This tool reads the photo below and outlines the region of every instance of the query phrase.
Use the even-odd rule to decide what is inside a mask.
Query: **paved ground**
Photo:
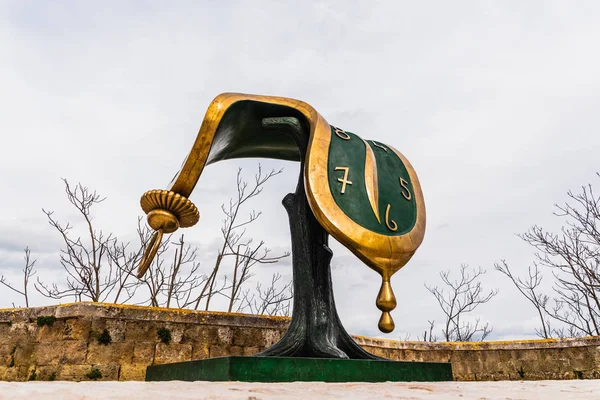
[[[600,380],[577,381],[542,381],[462,382],[420,383],[383,383],[373,384],[361,383],[329,384],[320,382],[269,384],[260,383],[168,382],[0,382],[0,399],[32,399],[36,400],[55,399],[145,399],[235,399],[254,400],[285,399],[409,399],[413,400],[428,399],[479,399],[483,400],[532,399],[550,400],[555,399],[583,399],[587,400],[600,399]]]

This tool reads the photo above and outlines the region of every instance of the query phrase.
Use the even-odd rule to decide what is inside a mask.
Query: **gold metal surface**
[[[163,235],[163,231],[160,229],[155,232],[150,241],[144,252],[143,256],[137,271],[137,277],[142,278],[150,266],[160,246],[162,239]]]
[[[363,140],[366,149],[365,166],[365,185],[368,198],[374,214],[378,222],[381,223],[379,212],[378,180],[375,156],[372,149],[364,139]]]
[[[147,220],[150,227],[156,231],[146,249],[138,268],[137,275],[139,279],[143,276],[151,264],[157,252],[162,240],[163,234],[169,234],[174,232],[181,227],[185,228],[195,225],[199,219],[199,213],[196,207],[189,199],[174,192],[166,190],[151,190],[141,195],[140,204],[143,210],[147,215]]]
[[[388,333],[394,330],[395,325],[390,313],[397,305],[395,296],[394,294],[389,280],[383,280],[380,290],[377,297],[376,304],[378,308],[383,312],[378,323],[378,328],[383,332]]]
[[[169,186],[169,191],[184,198],[189,197],[210,157],[212,145],[221,120],[228,109],[237,102],[248,101],[271,104],[289,108],[295,115],[300,114],[310,128],[310,140],[304,170],[305,187],[309,204],[319,223],[336,239],[345,246],[371,268],[382,276],[382,288],[377,303],[385,309],[379,321],[379,328],[384,332],[390,332],[395,327],[389,313],[395,306],[396,301],[389,283],[391,276],[406,264],[423,240],[426,221],[425,207],[419,181],[413,168],[407,159],[393,147],[371,142],[377,147],[386,151],[392,151],[401,159],[407,170],[412,184],[413,192],[403,196],[416,202],[416,220],[413,229],[404,235],[388,236],[371,231],[354,222],[336,203],[329,188],[328,165],[328,155],[331,138],[331,127],[323,117],[311,106],[304,102],[288,98],[230,93],[225,93],[216,97],[209,106],[193,146],[181,169]],[[373,211],[379,220],[376,189],[377,185],[376,176],[365,177],[369,199]],[[188,219],[169,208],[163,206],[165,202],[159,197],[161,206],[156,208],[168,211],[175,216],[181,227],[193,225],[199,218],[189,225]],[[166,230],[170,222],[169,217],[161,216],[154,224]],[[345,140],[350,140],[350,136],[343,130],[333,127],[334,134]],[[344,175],[342,190],[349,184],[347,171]],[[144,208],[145,201],[143,196],[141,205],[147,213],[151,211]],[[400,184],[408,191],[408,182],[405,187],[401,179]],[[156,204],[156,197],[152,197],[152,204]],[[366,162],[370,162],[368,154]],[[146,202],[150,203],[150,195]],[[368,168],[372,171],[377,168]]]
[[[166,210],[175,216],[180,227],[189,227],[195,225],[199,219],[199,213],[195,205],[187,198],[175,192],[167,190],[150,190],[142,195],[140,202],[143,211],[147,214],[154,210]],[[154,230],[159,229],[153,227]]]
[[[390,312],[382,312],[381,316],[378,323],[378,327],[381,332],[388,333],[392,332],[395,328],[395,324],[391,316]]]

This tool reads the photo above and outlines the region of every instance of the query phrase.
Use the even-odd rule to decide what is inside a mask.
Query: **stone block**
[[[9,344],[2,344],[4,345],[0,345],[0,366],[4,366],[7,367],[11,364],[11,360],[12,360],[14,356],[14,352],[16,352],[16,346]]]
[[[33,362],[34,359],[35,343],[27,341],[23,341],[13,348],[14,350],[13,357],[15,366],[30,366]]]
[[[183,342],[185,328],[185,324],[167,324],[163,327],[169,329],[171,334],[171,343],[177,344]]]
[[[46,366],[37,366],[36,369],[36,376],[37,374],[36,380],[41,381],[52,381],[57,379],[58,374],[60,367],[61,366],[56,366],[48,365]]]
[[[591,357],[586,357],[588,358],[573,358],[569,359],[570,366],[573,370],[580,371],[589,371],[593,370],[594,366],[594,363]]]
[[[223,326],[219,326],[217,329],[217,334],[218,344],[223,345],[231,345],[233,340],[233,329],[230,327]]]
[[[113,319],[107,319],[106,322],[106,327],[111,337],[111,342],[116,343],[121,342],[125,340],[126,325],[126,321]]]
[[[429,350],[425,349],[419,351],[421,359],[428,362],[449,362],[452,356],[452,350]],[[396,352],[392,349],[392,353]]]
[[[3,322],[0,322],[0,346],[5,346],[3,345],[9,346],[13,344],[14,336],[14,335],[11,329],[13,327],[7,323]]]
[[[147,364],[125,364],[121,365],[119,377],[119,381],[144,381],[145,379]]]
[[[405,349],[404,351],[403,349],[403,354],[402,361],[422,361],[422,358],[421,351],[419,351],[411,349]],[[394,352],[392,351],[390,355],[392,358]],[[388,350],[388,354],[390,353],[388,348],[384,350]]]
[[[458,350],[460,351],[455,351],[453,355],[453,361],[457,358],[461,360],[461,361],[472,362],[479,361],[480,359],[480,353],[479,351],[469,350]]]
[[[280,340],[280,336],[281,334],[279,330],[273,329],[264,329],[263,328],[262,333],[263,338],[262,339],[265,347],[269,347],[276,343]]]
[[[390,349],[379,347],[372,347],[368,349],[369,353],[378,356],[388,359],[392,358],[392,354],[390,353]],[[412,361],[411,359],[407,360],[403,358],[402,359],[401,361]]]
[[[192,360],[203,359],[209,358],[209,346],[204,344],[194,344],[192,350]]]
[[[36,361],[38,365],[58,365],[60,362],[64,351],[63,350],[62,346],[58,346],[52,343],[40,343],[36,345],[35,356],[36,354]]]
[[[26,381],[30,375],[29,370],[30,368],[26,366],[22,366],[18,367],[0,367],[0,380],[5,381]]]
[[[580,360],[587,359],[591,360],[593,359],[593,355],[590,348],[588,347],[575,347],[570,349],[569,348],[568,355],[569,359],[573,360],[574,359]]]
[[[120,366],[116,364],[102,365],[95,365],[81,364],[79,365],[63,365],[58,371],[56,375],[56,380],[75,381],[87,381],[92,380],[86,375],[90,374],[93,369],[98,369],[102,376],[96,380],[105,381],[118,380],[119,374]]]
[[[163,343],[158,343],[156,346],[155,358],[154,359],[154,364],[160,364],[187,361],[191,360],[192,352],[192,344],[171,344],[167,345]]]
[[[100,332],[107,327],[106,326],[107,319],[105,318],[96,317],[91,319],[91,326],[90,328],[92,332]]]
[[[77,341],[74,340],[70,341],[64,341],[61,345],[63,352],[61,355],[61,363],[66,364],[81,364],[85,362],[86,357],[88,349],[88,345],[86,341]]]
[[[85,363],[87,351],[87,343],[83,341],[63,341],[60,345],[56,345],[56,343],[38,343],[35,347],[33,359],[37,365],[79,364]]]
[[[64,334],[63,339],[78,340],[88,340],[90,336],[91,326],[91,318],[71,318],[66,320],[65,321]]]
[[[240,346],[231,346],[229,349],[229,355],[232,356],[242,356],[243,354],[243,348]]]
[[[512,355],[510,351],[502,350],[498,350],[497,353],[498,358],[498,362],[507,362],[513,360]]]
[[[209,357],[211,358],[228,356],[229,354],[229,350],[227,347],[215,345],[216,346],[211,346],[209,350]]]
[[[195,346],[203,346],[222,345],[226,346],[232,343],[233,339],[233,332],[231,328],[223,327],[227,329],[219,329],[219,326],[201,325],[195,326],[191,325],[186,327],[183,334],[182,343],[191,343]]]
[[[134,343],[132,363],[137,364],[142,364],[149,365],[153,364],[155,356],[156,343],[152,342],[137,342]]]
[[[37,323],[33,319],[31,323],[28,319],[27,321],[23,321],[13,322],[9,329],[9,334],[13,340],[25,340],[23,339],[31,340],[35,340],[38,330]]]
[[[525,351],[514,351],[510,352],[514,355],[514,359],[525,361],[530,361],[539,362],[543,359],[552,359],[552,357],[549,358],[544,355],[549,350],[545,349],[529,349]]]
[[[106,345],[98,344],[97,342],[93,342],[88,345],[88,348],[86,362],[90,364],[113,364],[111,363],[124,364],[131,363],[134,355],[134,343],[128,342],[119,342]]]
[[[54,342],[61,341],[65,335],[65,320],[57,320],[51,325],[46,325],[42,326],[37,329],[36,340],[37,342],[44,343]]]
[[[92,370],[92,366],[85,364],[81,365],[63,365],[59,367],[57,371],[55,380],[60,381],[78,381],[87,380],[86,375]]]
[[[126,321],[125,339],[128,341],[135,342],[158,342],[157,329],[157,323],[153,321]]]
[[[452,361],[451,364],[452,364],[452,368],[454,373],[460,375],[472,375],[472,373],[469,367],[469,363],[465,361],[461,362]]]
[[[256,354],[260,352],[259,347],[244,347],[243,350],[243,355],[246,356],[251,356]]]
[[[182,343],[191,343],[206,342],[206,326],[204,325],[188,324],[184,324],[184,327],[182,335]]]
[[[96,380],[103,381],[115,381],[119,379],[120,365],[116,364],[100,364],[98,365],[92,365],[92,367],[87,370],[86,374],[90,372],[92,368],[97,368],[103,376]],[[85,380],[90,380],[90,378],[84,376]]]
[[[262,331],[260,328],[248,327],[236,327],[233,331],[233,344],[238,346],[247,347],[258,347],[266,345],[264,336],[262,335]]]

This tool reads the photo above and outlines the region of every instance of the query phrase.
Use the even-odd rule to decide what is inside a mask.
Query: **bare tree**
[[[137,237],[140,245],[134,247],[96,228],[92,218],[93,206],[106,200],[96,192],[79,183],[73,186],[64,178],[65,192],[70,203],[76,208],[84,223],[84,235],[78,236],[72,224],[59,222],[51,211],[43,210],[51,226],[59,232],[63,241],[60,257],[61,264],[67,274],[65,284],[45,283],[38,278],[34,288],[44,296],[55,299],[71,297],[76,301],[90,300],[95,302],[111,300],[115,303],[129,302],[159,307],[200,308],[201,302],[206,311],[211,307],[211,300],[218,295],[227,299],[226,310],[246,308],[262,313],[272,314],[289,312],[290,296],[283,293],[290,288],[290,282],[279,291],[275,285],[282,277],[274,273],[271,285],[266,290],[258,283],[255,294],[242,288],[254,274],[253,270],[257,265],[274,263],[285,257],[289,256],[289,252],[273,256],[263,240],[256,242],[246,236],[246,228],[260,217],[261,212],[252,210],[245,219],[241,217],[244,205],[261,193],[266,182],[282,172],[274,170],[264,174],[260,164],[251,185],[242,179],[241,168],[237,175],[237,195],[221,208],[225,216],[221,229],[223,241],[213,267],[208,274],[201,271],[200,264],[196,260],[199,249],[185,243],[183,235],[176,241],[172,241],[170,236],[162,243],[148,272],[141,280],[137,279],[135,271],[152,236],[152,230],[138,217]],[[27,261],[24,292],[13,287],[2,277],[0,283],[25,296],[28,305],[27,288],[28,279],[33,275],[33,263]],[[251,307],[242,305],[242,300],[251,299]]]
[[[252,294],[249,289],[243,292],[242,300],[238,308],[239,313],[248,309],[251,314],[265,315],[279,315],[290,316],[290,301],[293,297],[292,286],[291,282],[285,283],[283,286],[279,287],[278,283],[281,278],[281,274],[274,273],[270,285],[264,288],[260,282],[257,283],[256,292]]]
[[[433,320],[428,320],[429,328],[424,331],[423,337],[423,341],[425,342],[429,341],[430,342],[436,342],[438,337],[433,335],[433,331],[435,326],[435,321]]]
[[[55,299],[59,299],[72,296],[77,302],[86,299],[96,302],[106,300],[116,283],[114,272],[109,264],[107,273],[103,273],[108,249],[113,239],[112,235],[104,235],[102,231],[97,231],[92,224],[91,210],[93,206],[105,200],[100,195],[84,186],[80,183],[72,187],[67,180],[63,179],[66,194],[69,201],[78,211],[84,220],[86,233],[84,237],[79,236],[75,238],[71,234],[73,227],[70,223],[62,224],[53,217],[53,212],[44,210],[49,222],[61,235],[65,246],[61,251],[60,262],[67,274],[66,283],[66,288],[60,288],[55,284],[49,286],[40,281],[39,277],[34,287],[44,296]]]
[[[221,229],[223,243],[217,254],[214,266],[200,293],[195,300],[194,309],[199,309],[201,301],[205,300],[204,309],[208,311],[212,298],[217,294],[221,294],[229,298],[228,311],[232,310],[236,303],[240,301],[241,288],[244,283],[253,276],[251,268],[258,264],[265,264],[274,263],[285,257],[289,256],[289,252],[274,256],[268,255],[271,251],[262,240],[256,244],[245,236],[247,226],[257,220],[263,213],[252,210],[246,219],[239,221],[240,213],[243,205],[261,193],[267,181],[282,172],[282,170],[272,170],[265,174],[259,164],[257,172],[251,185],[242,179],[242,168],[238,169],[236,181],[237,190],[236,197],[231,198],[227,206],[223,204],[221,208],[225,216]],[[223,284],[219,287],[215,285],[223,262],[227,258],[234,259],[233,270],[233,279],[229,287],[229,295],[225,294]]]
[[[523,279],[513,274],[505,260],[501,260],[501,263],[495,263],[495,269],[507,276],[513,283],[519,291],[528,301],[532,303],[536,310],[541,323],[541,328],[535,328],[536,334],[541,337],[546,338],[551,338],[553,330],[550,325],[550,321],[547,312],[548,296],[539,292],[539,287],[542,281],[542,276],[537,263],[528,268],[528,274],[527,278]]]
[[[28,288],[29,280],[36,272],[34,270],[34,266],[37,260],[31,260],[29,247],[26,247],[24,251],[25,251],[24,262],[25,260],[25,265],[22,271],[23,273],[23,285],[22,289],[18,289],[14,286],[8,283],[4,275],[0,276],[0,283],[10,289],[24,297],[26,307],[29,307],[29,301]]]
[[[159,248],[155,258],[144,277],[139,280],[147,290],[148,296],[139,303],[159,307],[168,307],[187,308],[195,301],[193,297],[196,290],[206,283],[208,277],[200,272],[200,263],[196,262],[197,248],[185,243],[183,234],[177,242],[171,242],[169,237]],[[168,254],[171,244],[176,246],[172,261],[165,263],[170,258]],[[222,286],[218,291],[225,290],[226,280]]]
[[[259,164],[258,170],[251,185],[242,179],[242,169],[238,170],[236,181],[236,196],[221,207],[225,217],[222,224],[221,231],[223,242],[217,254],[212,270],[207,274],[200,270],[200,265],[196,260],[198,249],[185,243],[182,235],[175,243],[169,237],[161,244],[154,260],[144,277],[124,286],[129,300],[141,287],[146,296],[137,296],[136,304],[148,304],[154,306],[189,308],[199,309],[202,303],[204,310],[210,310],[212,306],[211,300],[218,295],[227,299],[227,311],[231,312],[236,306],[238,312],[243,308],[251,309],[258,313],[284,313],[289,310],[290,298],[280,293],[267,290],[263,291],[260,282],[257,286],[257,293],[242,289],[247,281],[254,276],[253,270],[257,264],[270,264],[290,255],[289,252],[273,257],[263,241],[255,242],[250,238],[246,238],[246,228],[260,217],[261,212],[251,211],[246,219],[240,221],[244,205],[261,193],[266,182],[281,172],[273,170],[265,174]],[[142,248],[134,256],[124,257],[124,250],[110,252],[112,260],[124,277],[132,276],[135,267],[144,249]],[[147,245],[151,232],[146,228],[142,229],[138,225],[138,235],[143,246]],[[252,297],[252,308],[242,306],[242,300]],[[169,256],[172,244],[176,246],[174,256]],[[277,274],[273,278],[276,283],[281,277]],[[291,284],[287,284],[284,288],[288,289]],[[120,257],[112,257],[115,253]],[[225,263],[229,259],[233,263]]]
[[[492,329],[488,323],[482,325],[477,317],[474,322],[465,321],[466,315],[474,310],[480,305],[488,302],[498,293],[498,289],[491,290],[487,293],[484,293],[481,283],[478,278],[486,272],[481,267],[477,270],[473,269],[471,273],[467,270],[468,266],[463,264],[460,268],[460,278],[456,280],[450,279],[450,271],[441,271],[440,277],[447,288],[425,286],[429,292],[433,294],[446,317],[445,325],[442,331],[444,337],[446,341],[474,341],[476,335],[480,335],[479,340],[483,340],[491,333]]]
[[[140,246],[134,246],[134,250],[130,250],[130,243],[124,243],[115,239],[111,241],[107,251],[108,257],[108,261],[115,272],[116,280],[114,289],[116,293],[112,303],[118,304],[119,302],[126,303],[134,297],[142,282],[138,280],[135,272],[143,254],[143,250],[148,244],[153,232],[147,225],[142,222],[142,218],[140,217],[137,224],[137,235],[140,242]]]
[[[545,337],[552,335],[565,336],[600,335],[600,197],[595,194],[592,185],[582,186],[580,193],[567,192],[568,198],[564,205],[555,205],[556,209],[555,215],[564,220],[564,224],[559,233],[552,233],[535,224],[528,232],[518,236],[537,249],[535,267],[528,280],[522,281],[513,277],[511,273],[507,274],[524,296],[535,305],[543,322],[541,335]],[[538,265],[553,274],[553,305],[548,305],[548,297],[534,292],[541,280],[541,273],[538,269]],[[559,323],[558,328],[549,330],[549,319]]]

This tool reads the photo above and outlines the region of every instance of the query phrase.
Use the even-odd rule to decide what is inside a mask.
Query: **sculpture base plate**
[[[148,366],[146,373],[146,381],[168,381],[172,380],[189,381],[232,381],[255,382],[283,382],[306,381],[335,382],[383,382],[390,381],[394,382],[409,381],[453,381],[451,363],[423,362],[410,362],[379,360],[362,360],[280,357],[265,357],[229,356],[176,363]]]

